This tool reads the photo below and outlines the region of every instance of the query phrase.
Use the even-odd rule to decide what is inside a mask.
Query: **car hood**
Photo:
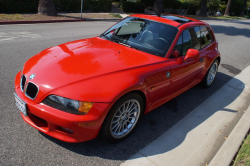
[[[53,47],[47,49],[39,53],[31,58],[25,63],[23,71],[28,80],[33,82],[39,86],[39,91],[41,91],[45,94],[57,88],[80,81],[101,75],[128,69],[136,67],[159,62],[166,59],[159,57],[136,50],[98,37],[94,38],[84,39],[63,44]],[[35,74],[35,78],[31,80],[29,78],[31,74]]]

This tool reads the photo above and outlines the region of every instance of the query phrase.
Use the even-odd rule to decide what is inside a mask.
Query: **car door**
[[[177,43],[174,49],[175,52],[178,51],[179,55],[178,57],[171,57],[170,55],[170,59],[169,64],[171,68],[171,81],[169,89],[167,93],[170,98],[174,97],[178,95],[184,91],[188,89],[197,83],[197,79],[200,74],[202,70],[202,64],[203,59],[200,60],[200,56],[198,59],[191,59],[187,61],[183,61],[187,53],[188,49],[192,48],[195,49],[199,50],[200,48],[200,27],[198,26],[196,27],[189,28],[185,30],[184,30],[182,34],[179,38]]]
[[[168,61],[166,60],[167,61],[158,64],[152,67],[150,72],[147,72],[145,76],[144,75],[144,79],[147,85],[146,90],[145,88],[148,98],[148,111],[149,111],[155,108],[164,103],[165,103],[166,95],[167,92],[169,88],[170,82],[170,67]]]

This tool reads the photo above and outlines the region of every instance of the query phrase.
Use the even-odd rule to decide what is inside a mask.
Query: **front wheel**
[[[204,88],[206,88],[210,87],[214,80],[216,76],[218,69],[219,61],[216,59],[210,67],[202,81],[201,84]]]
[[[123,97],[117,101],[111,109],[106,118],[102,126],[100,133],[101,137],[105,140],[112,143],[116,143],[119,142],[129,135],[136,125],[144,109],[143,101],[140,95],[139,95],[135,93],[131,93]]]

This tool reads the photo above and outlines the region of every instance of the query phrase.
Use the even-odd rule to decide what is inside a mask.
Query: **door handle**
[[[204,58],[201,58],[200,57],[199,62],[203,62],[204,60]]]

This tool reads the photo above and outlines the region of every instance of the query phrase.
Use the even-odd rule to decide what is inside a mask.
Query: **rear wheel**
[[[219,61],[216,59],[210,67],[202,81],[201,84],[204,88],[206,88],[210,87],[214,80],[216,76],[218,69]]]
[[[101,129],[100,133],[102,138],[107,141],[113,143],[115,143],[119,142],[129,135],[136,125],[144,109],[144,105],[141,96],[135,93],[131,93],[123,97],[117,101],[111,109],[106,118]]]

